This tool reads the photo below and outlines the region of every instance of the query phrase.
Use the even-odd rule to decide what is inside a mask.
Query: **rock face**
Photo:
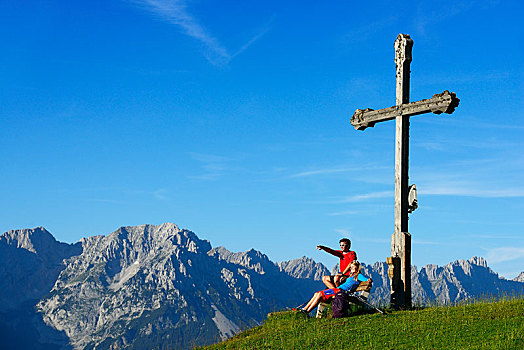
[[[41,227],[33,229],[15,230],[9,231],[0,236],[0,279],[1,283],[0,294],[0,311],[11,310],[30,300],[37,300],[41,298],[51,289],[60,273],[65,267],[63,260],[80,253],[82,248],[79,244],[73,245],[58,242],[48,231]]]
[[[243,329],[258,324],[270,312],[292,305],[309,295],[312,288],[319,289],[318,282],[296,279],[284,273],[262,253],[253,250],[243,253],[232,253],[221,247],[213,249],[208,241],[200,240],[193,232],[179,229],[175,224],[165,224],[160,226],[146,225],[134,227],[123,227],[107,236],[90,237],[81,241],[83,252],[71,258],[49,294],[38,303],[38,310],[47,324],[66,334],[74,348],[82,349],[127,348],[141,348],[150,344],[171,348],[188,348],[198,345],[208,344],[228,337]],[[297,287],[305,283],[309,285],[307,289]]]
[[[452,303],[466,299],[497,297],[505,295],[511,296],[524,294],[524,283],[515,280],[511,281],[500,277],[488,267],[485,259],[480,257],[474,257],[468,260],[458,260],[442,267],[435,265],[426,265],[419,272],[416,267],[412,265],[412,300],[414,305],[422,305],[430,303],[445,304]],[[374,283],[370,300],[377,304],[389,304],[390,287],[387,272],[388,267],[385,262],[377,263],[368,266],[364,264],[362,270],[365,275],[373,278]]]
[[[513,281],[522,282],[524,282],[524,272],[521,272],[518,276],[513,279]]]
[[[13,230],[7,232],[0,236],[0,330],[1,348],[10,349],[54,349],[62,346],[66,346],[69,341],[65,335],[54,329],[45,325],[41,317],[35,314],[34,309],[36,303],[50,291],[62,270],[66,267],[64,259],[81,253],[82,249],[80,244],[72,245],[58,242],[48,231],[41,227],[33,229]]]
[[[288,261],[280,262],[279,265],[280,269],[289,275],[296,278],[309,279],[320,281],[322,280],[322,276],[327,275],[331,275],[329,271],[324,265],[320,263],[316,263],[313,259],[303,256],[302,258]]]
[[[297,305],[308,300],[314,292],[323,289],[321,277],[329,273],[326,267],[306,257],[276,264],[261,252],[252,249],[246,252],[234,253],[223,247],[212,248],[210,242],[200,239],[192,232],[169,223],[161,225],[146,225],[121,228],[109,235],[88,237],[73,245],[57,242],[44,228],[10,231],[0,237],[0,338],[3,349],[73,349],[189,348],[218,341],[262,322],[268,313]],[[427,265],[419,271],[414,266],[412,272],[413,299],[415,303],[439,302],[443,303],[495,294],[523,294],[524,282],[503,280],[490,269],[482,257],[468,260],[459,260],[442,267]],[[389,282],[385,261],[363,266],[363,273],[373,278],[374,282],[370,300],[377,304],[389,302]]]

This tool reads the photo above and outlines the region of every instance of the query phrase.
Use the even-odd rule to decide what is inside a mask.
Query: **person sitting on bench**
[[[335,296],[338,292],[342,290],[350,292],[354,292],[357,288],[360,282],[371,281],[371,278],[367,278],[360,273],[361,269],[361,264],[357,261],[353,261],[350,265],[349,275],[345,283],[344,283],[337,288],[333,288],[320,291],[315,293],[311,299],[301,311],[308,313],[316,307],[321,301],[325,301]]]
[[[335,288],[345,282],[349,273],[349,265],[354,261],[358,259],[355,252],[350,250],[351,245],[351,241],[347,238],[343,238],[339,241],[341,250],[335,250],[322,245],[317,245],[317,250],[323,250],[339,258],[340,258],[339,269],[340,267],[340,272],[335,275],[329,275],[323,276],[322,280],[327,288]]]

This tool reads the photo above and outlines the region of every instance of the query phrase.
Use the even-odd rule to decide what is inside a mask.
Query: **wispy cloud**
[[[380,243],[387,244],[391,242],[390,239],[386,238],[367,238],[359,237],[359,241],[362,242]]]
[[[129,198],[134,198],[139,197],[143,200],[144,199],[153,199],[161,201],[169,199],[168,196],[168,190],[165,188],[161,188],[154,190],[133,190],[125,189],[112,188],[108,189],[91,189],[91,192],[101,192],[103,196],[119,198],[121,199],[103,198],[102,197],[94,198],[89,198],[86,200],[93,202],[115,204],[121,204],[128,203]],[[127,199],[122,199],[124,197]]]
[[[277,16],[272,16],[270,20],[268,22],[260,31],[238,50],[232,55],[231,54],[231,59],[239,55],[245,51],[253,44],[259,39],[265,35],[271,28],[271,26],[274,21],[276,17]]]
[[[394,191],[379,191],[377,192],[372,192],[343,197],[334,197],[331,199],[327,199],[319,201],[309,201],[306,203],[336,204],[351,203],[356,202],[360,202],[380,198],[385,198],[389,197],[393,198],[394,194]],[[329,215],[346,215],[342,213],[333,213]],[[375,204],[374,206],[375,209],[378,208]]]
[[[217,64],[226,63],[230,60],[231,56],[215,37],[208,32],[187,10],[187,5],[185,1],[181,0],[134,0],[133,2],[145,8],[159,16],[164,20],[181,28],[185,34],[201,42],[207,49],[207,57],[210,62]]]
[[[467,185],[466,186],[450,184],[444,184],[440,185],[433,185],[420,190],[419,193],[426,195],[440,195],[463,196],[471,197],[490,198],[511,198],[524,197],[524,189],[520,188],[506,188],[502,189],[480,188],[474,188]]]
[[[230,158],[218,155],[189,152],[188,154],[195,160],[200,163],[200,165],[203,171],[201,174],[187,176],[192,179],[205,180],[214,180],[218,178],[224,174],[228,169],[227,163],[233,160]]]
[[[417,86],[426,86],[437,85],[454,84],[452,85],[473,83],[474,84],[494,82],[505,82],[514,74],[510,71],[484,71],[481,73],[472,73],[468,72],[455,74],[451,77],[450,76],[434,75],[431,72],[420,77],[414,85]]]
[[[125,193],[133,195],[143,195],[154,198],[154,199],[159,200],[165,200],[169,198],[167,196],[168,190],[164,188],[158,188],[160,189],[152,190],[133,190],[125,191]]]
[[[349,173],[351,172],[360,174],[372,171],[374,175],[379,170],[388,169],[384,166],[380,166],[369,164],[366,165],[360,165],[357,167],[333,166],[333,167],[320,168],[294,173],[288,176],[290,178],[299,178],[315,176],[323,175],[338,174]]]
[[[312,176],[319,175],[329,174],[340,173],[344,173],[354,171],[357,169],[349,168],[327,168],[325,169],[320,169],[296,173],[289,176],[291,178],[296,178]]]
[[[232,159],[230,158],[213,154],[208,154],[193,152],[188,152],[189,155],[194,159],[201,162],[206,163],[220,163],[224,162],[229,161]]]
[[[418,4],[417,15],[415,18],[415,26],[418,30],[418,34],[425,35],[427,28],[431,26],[449,19],[461,13],[466,12],[476,5],[476,2],[472,0],[460,1],[454,1],[448,0],[440,3],[440,6],[436,7],[432,4],[421,2]],[[446,8],[446,11],[442,11],[442,8]]]
[[[394,191],[380,191],[378,192],[373,192],[362,194],[355,195],[347,197],[341,201],[345,202],[353,202],[364,201],[364,200],[380,198],[390,197],[394,196]]]
[[[413,143],[415,148],[421,147],[431,151],[444,151],[456,153],[457,151],[478,150],[490,151],[501,150],[512,150],[522,148],[523,144],[521,140],[516,140],[510,139],[514,136],[500,134],[498,138],[492,137],[488,139],[479,137],[464,138],[463,135],[450,136],[442,135],[431,137],[426,137],[422,139],[416,139]],[[468,128],[477,127],[487,129],[492,129],[497,127],[490,127],[490,124],[474,123],[472,122]],[[524,126],[516,125],[499,127],[511,131],[516,131],[523,130]],[[431,124],[439,124],[444,125],[442,120],[421,120],[422,123]],[[451,122],[458,128],[466,129],[466,123],[460,121]]]
[[[167,199],[167,190],[163,188],[159,189],[158,189],[152,192],[152,194],[155,198],[159,200],[163,200]]]
[[[418,240],[414,239],[416,240],[413,240],[413,244],[416,245],[443,245],[443,243],[441,242],[430,241]]]
[[[361,211],[353,210],[346,210],[348,211],[344,211],[329,213],[326,215],[333,216],[341,216],[352,215],[356,215],[361,214]]]
[[[494,158],[466,159],[442,163],[437,167],[433,165],[421,167],[415,167],[416,171],[413,177],[416,181],[419,194],[426,195],[446,195],[485,198],[517,198],[524,197],[524,187],[521,180],[524,169],[522,165],[524,160],[522,156],[518,155],[511,149]]]
[[[125,201],[121,200],[108,199],[98,198],[89,198],[91,199],[87,199],[87,201],[94,202],[102,203],[119,204],[125,203]]]
[[[179,27],[184,34],[200,42],[205,48],[204,54],[210,63],[217,65],[223,65],[227,64],[235,57],[243,52],[266,33],[270,30],[270,26],[274,19],[274,17],[270,20],[266,26],[238,50],[234,54],[230,54],[228,50],[224,47],[216,37],[211,33],[188,10],[187,0],[129,0],[132,2],[144,8],[160,17],[163,20]]]
[[[497,240],[504,239],[515,240],[520,239],[523,237],[517,235],[511,234],[501,234],[498,233],[494,234],[475,234],[467,235],[465,239],[478,238],[482,239]],[[506,224],[506,223],[497,222],[497,225]],[[510,223],[513,225],[516,223]],[[475,222],[478,223],[482,223],[480,222]],[[517,224],[521,224],[523,223],[519,223]]]
[[[416,147],[421,147],[427,150],[432,151],[442,151],[446,150],[449,146],[446,143],[438,141],[434,140],[436,141],[420,141],[416,143]]]
[[[346,237],[350,237],[351,235],[351,231],[349,229],[345,229],[340,228],[336,229],[333,230],[342,236]]]
[[[481,121],[475,116],[471,117],[463,117],[459,119],[435,118],[419,118],[416,123],[434,125],[458,129],[468,129],[473,136],[479,131],[487,131],[491,133],[495,130],[502,130],[507,132],[524,130],[524,124],[520,120],[503,123],[493,123]],[[504,136],[512,134],[507,134],[502,137],[498,137],[495,142],[487,143],[485,138],[475,140],[470,138],[466,139],[462,137],[451,137],[446,138],[442,135],[427,142],[427,135],[424,141],[414,140],[414,142],[417,146],[426,143],[435,143],[433,142],[444,143],[446,142],[455,148],[465,147],[469,147],[489,149],[507,147],[518,147],[522,145],[522,139],[519,137],[515,140],[508,139]],[[507,118],[505,114],[502,118]],[[476,129],[474,133],[471,129]]]
[[[328,216],[339,216],[368,215],[382,213],[386,210],[391,209],[391,206],[387,205],[372,203],[367,204],[363,205],[359,203],[357,207],[358,210],[353,209],[341,210],[327,213]]]
[[[496,248],[486,249],[487,251],[486,259],[490,264],[497,263],[514,260],[519,259],[524,259],[524,247],[500,247]]]

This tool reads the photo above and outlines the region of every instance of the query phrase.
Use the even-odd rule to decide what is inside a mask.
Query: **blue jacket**
[[[360,274],[360,272],[358,276],[356,281],[354,277],[348,277],[348,278],[345,283],[344,283],[337,288],[350,292],[354,292],[357,288],[361,281],[366,281],[369,279]]]

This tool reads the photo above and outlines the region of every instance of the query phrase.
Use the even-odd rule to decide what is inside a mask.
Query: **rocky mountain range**
[[[160,225],[145,225],[121,228],[109,235],[88,237],[75,244],[59,243],[43,228],[9,231],[0,237],[0,349],[184,349],[215,342],[262,322],[269,312],[296,305],[309,299],[314,292],[323,288],[320,278],[329,272],[325,266],[306,257],[276,264],[260,251],[251,250],[234,254],[223,247],[213,248],[208,241],[199,239],[196,234],[170,223]],[[490,269],[482,257],[467,260],[459,260],[442,267],[428,265],[419,270],[413,266],[412,277],[413,300],[420,304],[431,302],[445,303],[491,295],[524,295],[523,273],[513,281],[503,279]],[[389,296],[389,283],[386,264],[379,262],[372,265],[363,265],[363,273],[374,279],[371,300],[376,304],[386,304]]]
[[[480,257],[474,257],[468,260],[458,260],[441,267],[434,265],[427,265],[418,270],[416,266],[412,266],[411,276],[412,296],[413,305],[444,304],[451,304],[464,300],[497,298],[505,296],[510,297],[524,295],[524,284],[516,278],[512,281],[502,278],[488,267],[486,260]],[[370,300],[379,305],[384,305],[389,302],[390,286],[387,276],[387,264],[383,262],[378,262],[372,265],[365,265],[362,270],[365,275],[373,278],[374,286]]]

